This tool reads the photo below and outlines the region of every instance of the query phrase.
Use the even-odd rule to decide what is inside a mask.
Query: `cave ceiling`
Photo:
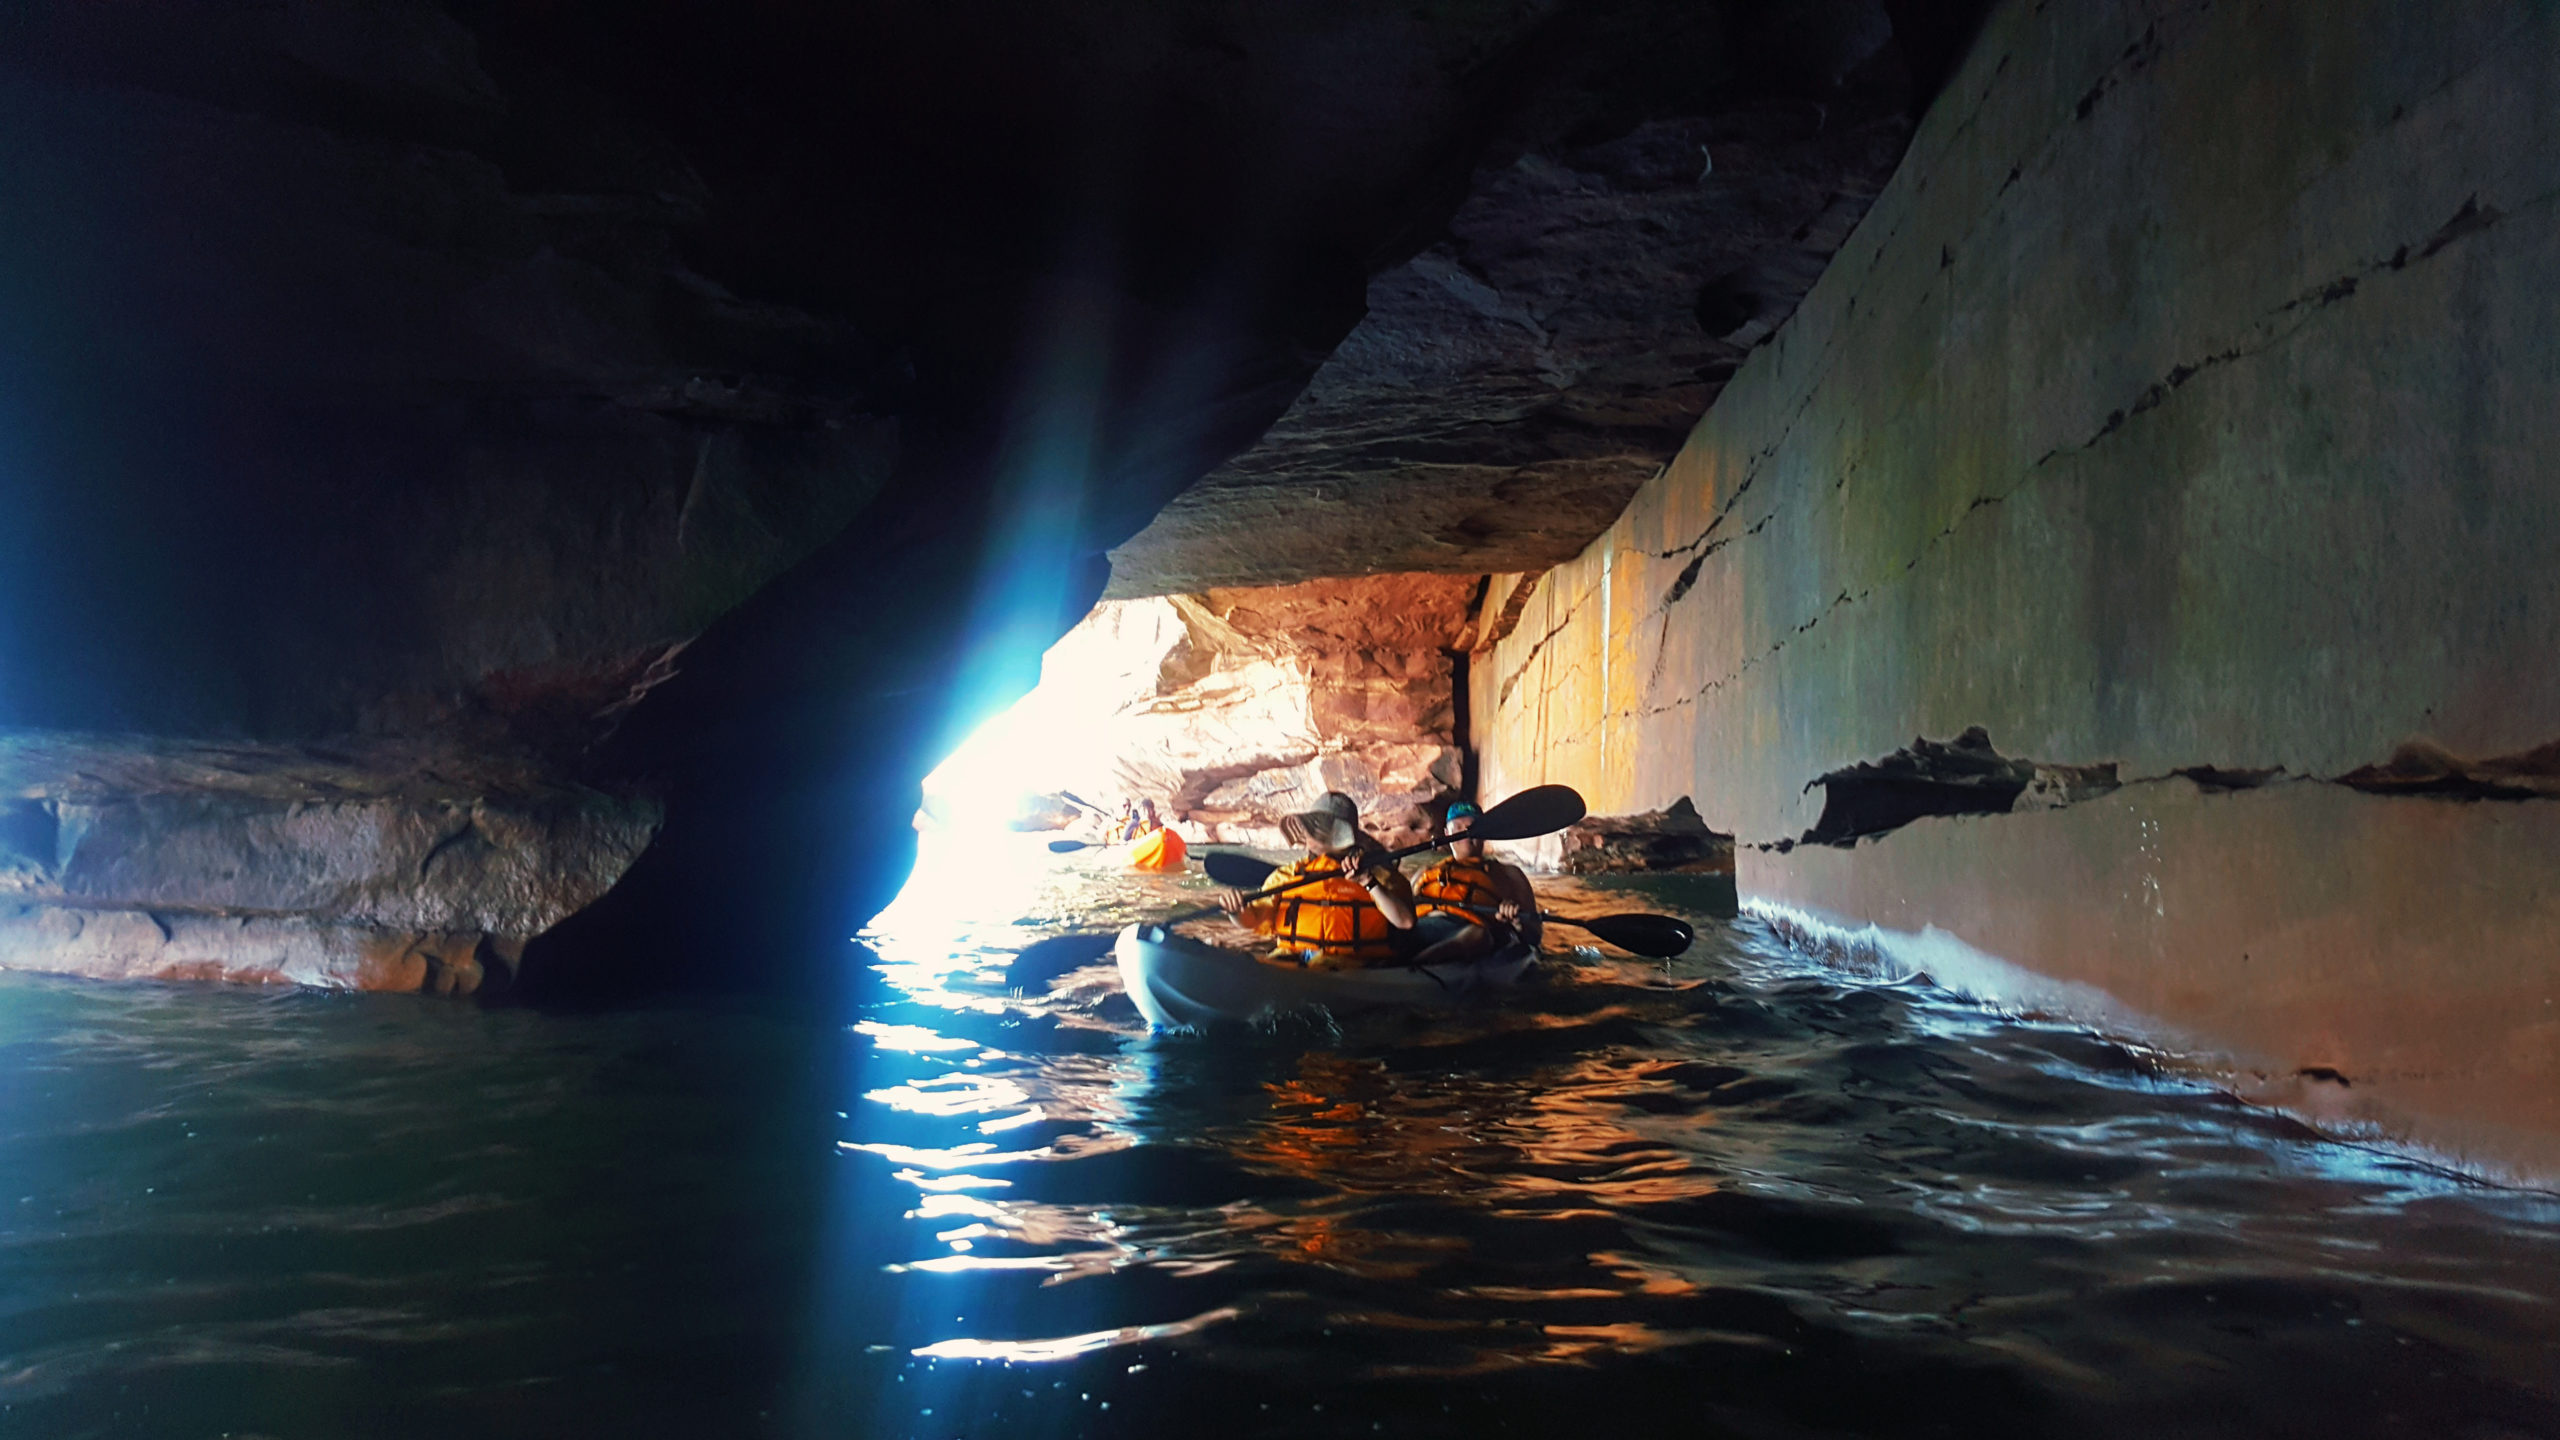
[[[1474,573],[1540,570],[1578,553],[1670,457],[1741,361],[1792,312],[1902,158],[1913,117],[1953,58],[1979,6],[1844,3],[1790,6],[1590,4],[1561,17],[1512,93],[1449,221],[1424,249],[1371,279],[1363,317],[1278,422],[1251,447],[1190,486],[1112,556],[1114,597],[1397,571]]]

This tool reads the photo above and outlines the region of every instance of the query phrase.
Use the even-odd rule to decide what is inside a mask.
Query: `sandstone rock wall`
[[[962,764],[1003,764],[1001,750],[1033,757],[1012,770],[1024,790],[1066,789],[1107,804],[1121,795],[1150,797],[1197,839],[1279,846],[1277,819],[1332,789],[1350,793],[1381,836],[1419,837],[1464,781],[1453,683],[1478,582],[1468,577],[1396,575],[1103,603],[1048,653],[1041,687]]]
[[[14,734],[0,739],[0,967],[109,978],[206,979],[466,993],[510,981],[527,942],[606,891],[651,840],[658,806],[445,755],[317,752],[302,747],[177,745],[135,738]]]
[[[2330,1071],[2350,1081],[2364,1120],[2496,1163],[2560,1173],[2560,1115],[2522,1097],[2548,1091],[2548,1021],[2560,999],[2560,860],[2538,836],[2547,800],[2356,796],[2340,786],[2420,735],[2483,775],[2560,737],[2560,476],[2560,317],[2547,278],[2559,264],[2560,12],[2535,4],[2188,6],[2132,0],[2003,4],[1875,206],[1789,323],[1747,362],[1673,463],[1596,543],[1554,571],[1490,583],[1470,706],[1487,794],[1565,780],[1610,814],[1694,798],[1708,824],[1739,834],[1742,891],[1844,921],[1926,929],[2121,1002],[2118,1017],[2271,1076]],[[1921,820],[1847,849],[1794,845],[1821,820],[1825,776],[1972,728],[2040,773],[2105,774],[2118,786],[2067,787],[2055,809]],[[2378,884],[2372,869],[2425,856],[2429,884]],[[2418,943],[2439,920],[2465,944]]]

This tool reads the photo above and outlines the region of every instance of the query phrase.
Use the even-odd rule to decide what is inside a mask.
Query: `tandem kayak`
[[[1286,1014],[1320,1011],[1336,1014],[1381,1007],[1442,1005],[1516,985],[1535,963],[1537,951],[1519,943],[1483,959],[1432,966],[1350,970],[1313,970],[1266,961],[1258,956],[1189,939],[1158,925],[1133,925],[1121,931],[1114,950],[1125,988],[1151,1027],[1178,1030],[1198,1029],[1218,1020],[1251,1022]]]

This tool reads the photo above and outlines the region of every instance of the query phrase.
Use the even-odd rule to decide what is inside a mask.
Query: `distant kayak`
[[[1182,838],[1168,827],[1155,830],[1129,843],[1126,849],[1127,863],[1134,868],[1152,871],[1172,871],[1180,869],[1187,860],[1187,844]]]
[[[1195,1030],[1216,1021],[1254,1021],[1286,1014],[1320,1011],[1337,1014],[1382,1007],[1443,1005],[1517,984],[1535,962],[1536,951],[1520,943],[1480,960],[1432,966],[1339,971],[1307,969],[1265,961],[1257,955],[1194,941],[1155,925],[1133,925],[1121,931],[1114,949],[1126,991],[1152,1027],[1162,1029]]]

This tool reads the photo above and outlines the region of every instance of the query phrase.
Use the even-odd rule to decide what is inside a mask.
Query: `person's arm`
[[[1215,903],[1240,925],[1258,933],[1267,934],[1272,932],[1273,906],[1270,900],[1247,902],[1242,891],[1231,888],[1219,891]]]
[[[1277,930],[1280,901],[1279,896],[1247,902],[1243,891],[1231,888],[1219,892],[1216,903],[1240,924],[1260,934],[1271,934]],[[1263,889],[1279,887],[1296,878],[1298,873],[1295,866],[1285,866],[1266,878]]]
[[[1394,929],[1409,930],[1415,923],[1414,899],[1410,884],[1401,870],[1391,862],[1380,861],[1361,870],[1358,880],[1374,905]]]
[[[1538,898],[1526,873],[1514,865],[1497,861],[1492,866],[1499,893],[1518,907],[1517,916],[1512,922],[1522,938],[1534,947],[1540,945],[1543,926],[1538,914]]]

